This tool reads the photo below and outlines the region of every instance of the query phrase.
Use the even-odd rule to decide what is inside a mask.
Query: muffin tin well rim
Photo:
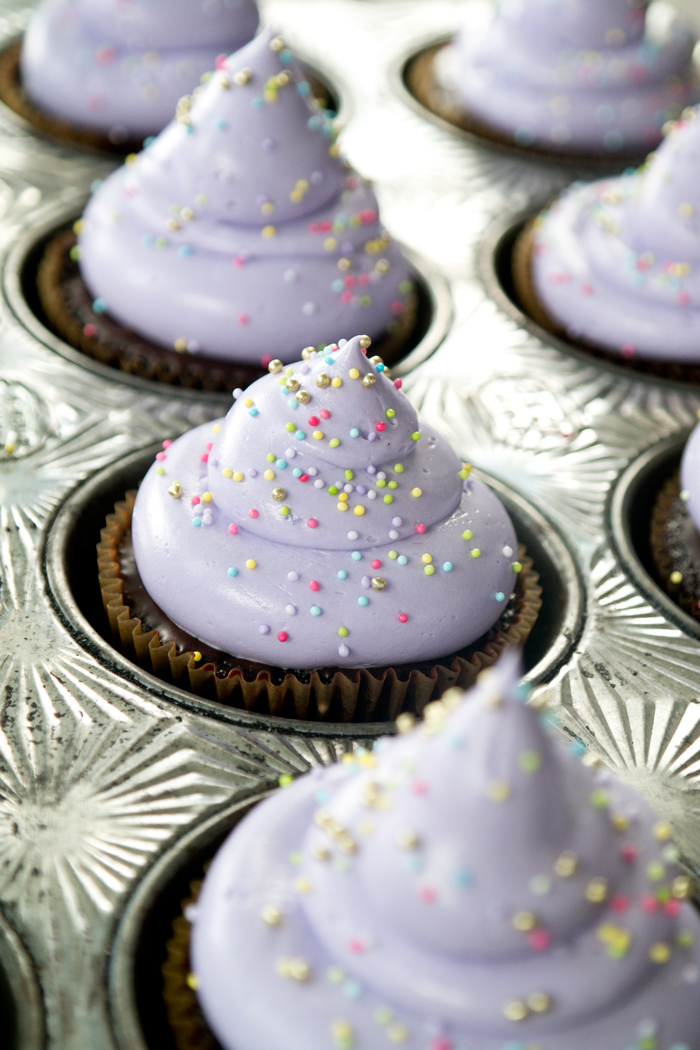
[[[7,981],[15,1009],[16,1041],[16,1050],[41,1050],[45,1046],[46,1038],[44,1019],[44,1005],[32,961],[18,934],[0,910],[0,966]]]
[[[371,738],[393,731],[393,722],[343,723],[301,720],[293,718],[249,712],[200,697],[155,677],[121,653],[91,624],[75,596],[71,585],[68,555],[71,538],[85,508],[102,499],[119,471],[146,470],[161,445],[149,443],[118,462],[113,461],[74,488],[59,506],[47,531],[42,558],[43,569],[54,609],[75,640],[104,666],[121,678],[138,686],[151,695],[180,707],[230,724],[277,733],[344,739]],[[534,685],[551,680],[568,659],[583,630],[585,615],[585,591],[579,566],[563,537],[542,513],[519,494],[497,479],[485,476],[489,486],[532,534],[559,579],[560,586],[567,599],[556,636],[546,652],[526,675],[525,680]]]
[[[516,236],[528,221],[536,217],[547,205],[549,199],[544,199],[539,203],[531,201],[526,208],[501,215],[489,225],[478,248],[477,265],[477,276],[488,299],[495,304],[501,314],[520,328],[524,329],[546,347],[555,349],[564,355],[628,382],[635,382],[651,388],[661,385],[670,390],[696,394],[700,388],[700,383],[651,374],[604,358],[600,358],[544,329],[518,306],[505,289],[499,271],[499,256],[505,251],[511,252],[506,243]]]
[[[651,446],[633,460],[621,475],[611,492],[606,515],[606,523],[611,543],[623,568],[631,577],[635,585],[662,615],[695,641],[700,640],[700,625],[675,602],[651,576],[641,560],[632,536],[630,526],[631,515],[639,490],[656,468],[665,462],[679,458],[691,431],[683,430]]]
[[[49,329],[33,310],[24,293],[25,271],[32,253],[52,234],[69,225],[80,217],[88,199],[84,193],[78,193],[68,201],[64,199],[39,209],[38,215],[28,223],[23,234],[11,247],[4,262],[1,278],[5,301],[18,324],[51,352],[100,378],[129,386],[144,393],[184,401],[194,401],[218,406],[229,402],[229,394],[185,388],[132,375],[90,357],[72,346]],[[430,262],[414,250],[402,245],[402,250],[421,292],[424,296],[430,313],[427,330],[419,341],[391,370],[394,377],[402,377],[429,359],[439,348],[448,334],[453,320],[453,303],[448,281]]]

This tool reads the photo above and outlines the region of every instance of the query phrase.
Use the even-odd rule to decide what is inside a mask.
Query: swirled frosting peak
[[[327,1046],[375,1050],[394,1041],[415,1050],[497,1050],[532,1046],[542,1050],[616,1050],[649,1045],[664,1050],[695,1047],[700,1029],[700,1002],[697,995],[700,919],[687,902],[690,881],[679,872],[667,824],[657,822],[637,795],[605,773],[594,773],[544,731],[536,711],[522,704],[516,685],[518,663],[505,657],[483,677],[465,702],[451,698],[428,708],[424,726],[334,769],[315,772],[257,808],[229,838],[208,872],[194,922],[193,958],[203,1010],[226,1050],[288,1044],[294,1050],[320,1050]],[[274,988],[275,1011],[260,1008]]]
[[[287,46],[268,28],[245,47],[219,64],[209,83],[179,104],[177,119],[145,150],[98,188],[86,211],[80,236],[81,270],[88,287],[115,318],[156,342],[181,350],[258,363],[273,356],[294,361],[306,345],[326,345],[338,331],[363,329],[373,337],[384,334],[399,317],[412,290],[405,261],[381,225],[374,191],[339,159],[332,119],[312,97],[310,82]]]
[[[637,172],[588,184],[575,184],[539,220],[531,269],[538,298],[552,318],[572,336],[613,351],[625,358],[642,357],[683,361],[700,361],[700,183],[697,176],[700,164],[700,120],[693,109],[671,131],[658,151]]]
[[[495,622],[508,604],[520,566],[513,526],[499,501],[432,429],[421,425],[398,380],[390,380],[380,358],[367,359],[368,336],[314,350],[293,367],[272,361],[269,372],[240,395],[225,420],[196,429],[163,450],[141,485],[134,511],[132,534],[138,570],[149,594],[177,625],[222,651],[279,666],[303,668],[383,666],[431,659],[451,654],[479,639]]]
[[[649,149],[658,143],[664,121],[678,116],[683,106],[695,100],[692,55],[694,38],[689,28],[676,18],[668,7],[657,5],[621,0],[502,0],[480,28],[471,24],[461,33],[451,60],[454,89],[465,109],[522,145],[574,151],[616,152]]]
[[[39,107],[78,127],[104,131],[116,142],[159,132],[171,119],[178,99],[196,87],[200,77],[212,69],[219,55],[236,50],[253,37],[259,21],[255,0],[47,0],[42,0],[29,23],[22,50],[22,81],[29,96]]]

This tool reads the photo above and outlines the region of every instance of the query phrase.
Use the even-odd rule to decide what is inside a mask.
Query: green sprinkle
[[[296,427],[294,423],[290,422],[286,424],[285,428],[287,432],[291,433],[295,431]]]
[[[421,433],[419,432],[416,432],[412,433],[411,437],[413,441],[419,441],[421,438]]]
[[[397,552],[393,550],[392,550],[388,552],[388,556],[390,560],[396,560],[398,556]]]
[[[465,530],[462,534],[462,538],[465,540],[470,540],[473,538],[473,534],[471,530]]]
[[[481,555],[481,551],[477,548],[473,548],[470,553],[472,558],[479,558]]]
[[[338,447],[341,441],[337,438],[332,438],[329,442],[329,447],[334,448]]]
[[[340,627],[338,630],[338,635],[341,637],[347,637],[349,633],[348,629],[345,627]]]
[[[266,458],[268,463],[272,463],[275,462],[275,455],[272,453],[268,453]]]
[[[386,504],[390,504],[393,502],[393,498],[390,494],[386,494],[383,498],[383,502]]]

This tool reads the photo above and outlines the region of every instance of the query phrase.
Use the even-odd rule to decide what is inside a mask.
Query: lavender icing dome
[[[138,573],[151,597],[176,624],[204,642],[233,655],[278,666],[299,668],[383,666],[417,662],[456,652],[483,636],[506,608],[519,570],[515,532],[502,504],[480,480],[474,479],[439,434],[421,424],[397,381],[388,379],[378,358],[366,359],[363,336],[283,369],[280,362],[239,397],[223,421],[198,427],[165,448],[145,477],[137,497],[131,525]]]
[[[86,211],[80,235],[80,267],[87,286],[115,319],[160,344],[216,357],[257,363],[266,356],[295,361],[307,344],[325,345],[340,331],[364,330],[373,338],[384,333],[404,309],[412,288],[404,258],[381,226],[373,189],[340,161],[331,122],[309,99],[310,87],[293,55],[269,29],[224,63],[194,101],[136,160],[111,176],[94,195]]]
[[[642,800],[608,773],[594,773],[544,730],[535,711],[518,701],[515,663],[506,655],[492,671],[484,673],[465,702],[430,704],[423,727],[330,769],[316,770],[253,809],[227,840],[208,871],[194,917],[191,958],[204,1015],[226,1050],[353,1048],[375,1050],[395,1042],[413,1050],[613,1050],[648,1047],[658,1050],[690,1050],[700,1045],[700,1002],[697,995],[700,919],[686,900],[690,881],[679,873],[668,825],[657,823]]]
[[[213,69],[218,56],[239,49],[253,37],[259,23],[255,0],[58,0],[43,0],[31,19],[24,40],[21,59],[22,82],[29,97],[38,107],[80,128],[104,131],[117,141],[158,133],[171,120],[177,101],[197,84],[202,75]]]
[[[460,34],[450,56],[447,73],[460,104],[473,115],[523,146],[612,153],[653,148],[658,143],[664,121],[678,117],[683,107],[697,99],[692,53],[695,41],[692,32],[665,6],[653,5],[649,12],[643,0],[633,3],[623,0],[501,0],[479,28],[468,27]]]
[[[681,463],[681,490],[689,514],[696,528],[700,531],[700,423],[693,430],[685,447]]]
[[[700,123],[695,112],[676,126],[650,161],[636,172],[616,178],[574,185],[538,220],[532,262],[532,276],[537,296],[549,315],[573,338],[581,339],[629,358],[638,357],[678,361],[700,361]]]

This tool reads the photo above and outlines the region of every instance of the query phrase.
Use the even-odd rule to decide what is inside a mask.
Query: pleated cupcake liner
[[[678,471],[663,484],[653,507],[650,529],[650,546],[658,581],[665,591],[687,614],[700,622],[700,536],[688,512],[686,503],[681,499],[680,477]]]

